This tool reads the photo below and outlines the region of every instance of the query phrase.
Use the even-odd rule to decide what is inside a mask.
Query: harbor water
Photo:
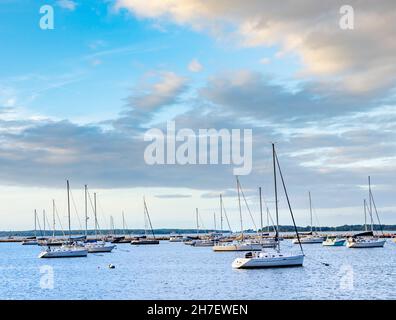
[[[349,249],[345,247],[324,247],[320,244],[303,245],[306,256],[303,267],[275,269],[237,270],[231,268],[232,261],[237,257],[243,256],[244,252],[213,252],[211,247],[193,247],[180,243],[161,241],[160,245],[134,246],[119,243],[112,253],[90,254],[85,258],[59,259],[38,259],[37,256],[42,248],[37,246],[23,246],[19,243],[0,243],[0,299],[264,299],[396,299],[396,293],[394,289],[396,285],[396,243],[388,239],[384,248],[366,249]],[[284,252],[298,252],[298,245],[292,245],[290,240],[284,240],[281,245]],[[115,265],[114,269],[109,268],[110,264]]]

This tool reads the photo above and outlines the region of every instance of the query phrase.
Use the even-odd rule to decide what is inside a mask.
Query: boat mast
[[[45,209],[43,209],[43,235],[45,238],[46,232],[45,234],[46,230],[46,222]]]
[[[94,214],[95,224],[94,222],[95,226],[95,238],[97,241],[97,211],[96,196],[96,191],[94,194]]]
[[[144,199],[144,205],[145,213],[146,213],[150,228],[154,239],[155,239],[155,235],[153,229],[151,221],[148,210],[147,205],[145,199],[146,198],[142,198]]]
[[[88,233],[88,216],[87,209],[88,211],[87,206],[88,208],[87,203],[87,185],[84,186],[85,194],[85,235],[87,239]]]
[[[242,239],[243,241],[244,236],[243,232],[243,228],[242,213],[240,197],[240,185],[238,176],[236,176],[237,185],[238,201],[240,217],[241,233]]]
[[[34,213],[34,235],[36,239],[37,237],[37,212],[35,208]]]
[[[199,236],[199,219],[198,212],[198,208],[196,208],[196,222],[197,232],[197,236]]]
[[[216,218],[216,214],[214,211],[214,227],[215,233],[217,231]]]
[[[309,199],[310,215],[310,230],[312,234],[313,231],[313,224],[312,209],[312,205],[311,194],[309,190]]]
[[[68,212],[68,221],[69,237],[69,242],[71,242],[71,226],[70,209],[70,191],[69,180],[67,180],[67,196]]]
[[[123,230],[124,235],[126,235],[125,224],[124,211],[122,211],[122,216]]]
[[[371,220],[371,231],[374,232],[373,222],[372,211],[372,201],[371,184],[371,178],[372,177],[368,176],[369,190],[369,212]]]
[[[222,233],[223,230],[223,209],[222,198],[222,194],[220,194],[220,227]]]
[[[367,203],[365,198],[364,201],[364,220],[365,226],[365,230],[366,232],[368,228],[367,227]]]
[[[263,219],[262,204],[262,190],[260,186],[259,188],[259,193],[260,209],[260,215],[261,225],[261,229],[262,239],[263,237]]]
[[[278,246],[278,251],[279,249],[279,243],[278,239],[279,233],[278,234],[279,226],[278,207],[278,197],[277,188],[276,167],[275,150],[275,146],[276,145],[272,144],[273,158],[273,165],[274,183],[275,199],[276,217],[276,231],[275,238],[277,242]]]
[[[52,202],[53,208],[53,238],[55,238],[55,227],[56,229],[55,225],[56,223],[55,216],[55,201],[53,198]]]

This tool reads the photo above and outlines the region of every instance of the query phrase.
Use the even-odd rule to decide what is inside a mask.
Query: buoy
[[[110,265],[108,266],[110,269],[114,269],[116,267],[112,264],[108,264]]]

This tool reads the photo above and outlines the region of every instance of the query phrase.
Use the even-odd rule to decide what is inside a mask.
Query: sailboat
[[[96,241],[94,242],[90,242],[85,244],[85,247],[88,251],[88,253],[110,253],[115,247],[115,245],[110,245],[108,244],[104,241],[98,241],[97,235],[98,231],[97,209],[96,201],[97,197],[95,192],[94,194],[94,217],[95,233],[95,237]],[[85,186],[85,190],[87,194],[87,190]],[[86,222],[88,218],[86,215]],[[85,212],[87,213],[87,207]],[[84,202],[87,204],[87,201]],[[87,224],[86,223],[86,228],[87,228]],[[87,233],[87,229],[86,230],[86,235]]]
[[[198,235],[199,233],[199,217],[198,208],[196,208],[196,215],[197,231],[197,235],[198,239],[192,241],[191,244],[192,246],[197,247],[212,247],[214,244],[214,240],[208,239],[199,239]]]
[[[145,236],[141,237],[139,237],[136,239],[131,241],[130,244],[133,245],[152,245],[159,244],[159,240],[156,239],[155,236],[152,226],[145,198],[143,198],[144,208],[145,231]],[[153,238],[154,239],[149,239],[147,236],[147,221],[148,221]]]
[[[238,199],[240,219],[241,228],[241,232],[240,237],[236,240],[230,243],[219,243],[213,246],[213,251],[217,252],[238,251],[262,251],[262,245],[258,242],[245,239],[243,231],[242,209],[241,205],[240,192],[240,184],[239,179],[240,178],[236,177],[237,185]]]
[[[310,229],[311,229],[309,233],[301,233],[302,237],[296,238],[292,240],[293,245],[294,244],[298,244],[300,240],[301,244],[315,244],[322,243],[325,239],[324,237],[317,235],[313,232],[313,224],[312,205],[311,194],[309,191],[309,197],[310,217]]]
[[[371,179],[369,175],[368,179],[369,189],[369,207],[368,209],[371,221],[371,231],[367,230],[366,214],[367,204],[365,200],[364,203],[365,225],[365,231],[354,235],[347,240],[347,248],[374,248],[383,247],[386,241],[385,239],[381,239],[374,235],[373,208],[373,204],[379,221],[378,213],[376,210],[376,208],[371,189]],[[381,222],[380,225],[381,227]]]
[[[245,254],[245,257],[235,259],[232,264],[232,267],[238,269],[261,268],[288,267],[303,266],[304,254],[301,243],[299,242],[301,253],[299,254],[285,254],[281,253],[279,240],[278,242],[276,250],[272,252],[267,252],[263,251],[259,252],[249,252]],[[274,178],[275,199],[276,213],[276,232],[275,239],[278,240],[279,234],[279,225],[278,202],[277,183],[276,179],[277,173],[277,167],[281,178],[289,209],[293,222],[297,238],[299,238],[288,195],[276,152],[275,151],[275,145],[272,143]]]
[[[79,245],[72,242],[71,233],[70,205],[70,189],[69,182],[67,179],[67,193],[68,215],[69,239],[68,243],[62,245],[61,247],[53,249],[51,246],[47,247],[47,249],[41,252],[38,257],[41,258],[60,258],[83,257],[87,257],[87,253],[88,253],[87,249]]]
[[[277,240],[275,238],[267,237],[263,237],[265,236],[263,224],[263,215],[262,196],[262,190],[260,186],[259,188],[259,195],[260,211],[261,231],[259,242],[263,248],[275,248],[277,244]],[[269,228],[269,210],[267,206],[267,224]],[[269,235],[269,232],[266,234]]]
[[[38,245],[37,236],[37,213],[35,209],[34,212],[34,237],[29,237],[22,241],[22,245]]]

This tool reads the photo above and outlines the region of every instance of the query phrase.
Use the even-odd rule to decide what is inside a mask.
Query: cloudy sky
[[[51,212],[51,201],[55,198],[61,219],[65,220],[66,199],[65,180],[70,179],[76,210],[73,204],[73,226],[78,228],[83,214],[83,184],[99,194],[101,226],[108,227],[109,216],[113,215],[116,226],[121,226],[121,212],[125,211],[128,227],[143,228],[142,196],[146,196],[154,227],[194,227],[194,209],[198,206],[204,227],[213,227],[213,212],[219,213],[218,194],[224,193],[225,204],[233,228],[238,230],[238,216],[233,165],[148,166],[144,161],[144,133],[151,128],[165,128],[167,120],[175,120],[177,128],[253,129],[253,172],[240,178],[257,224],[259,223],[257,189],[260,185],[269,207],[273,212],[273,188],[271,170],[271,142],[275,142],[299,225],[308,225],[308,190],[312,195],[317,219],[321,225],[359,224],[364,221],[362,203],[367,194],[367,176],[372,175],[373,192],[383,223],[396,223],[395,189],[396,173],[396,26],[395,1],[347,1],[354,9],[354,29],[340,29],[342,1],[290,0],[281,1],[241,0],[149,0],[57,1],[7,0],[0,4],[0,231],[32,228],[34,210]],[[40,6],[50,4],[54,11],[54,30],[40,29]],[[285,197],[280,196],[281,224],[292,223],[285,209]],[[246,228],[252,226],[248,213],[244,210]]]

